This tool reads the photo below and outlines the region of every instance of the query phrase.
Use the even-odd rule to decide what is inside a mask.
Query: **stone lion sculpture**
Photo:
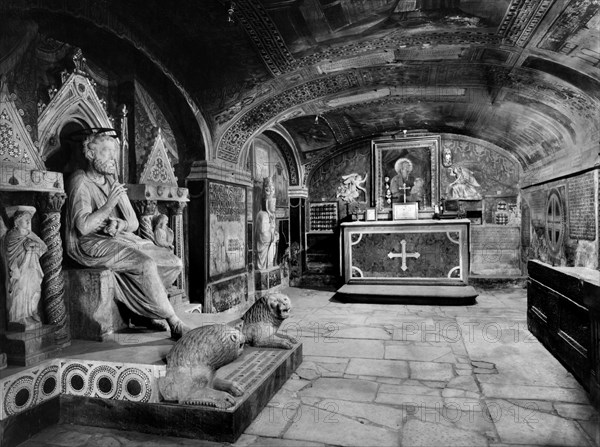
[[[255,347],[291,349],[298,340],[286,334],[279,334],[277,331],[284,320],[289,317],[291,309],[291,303],[289,297],[281,293],[272,293],[256,301],[246,312],[242,317],[243,323],[242,331],[246,339],[246,343]]]
[[[237,329],[226,325],[216,324],[196,328],[186,333],[167,354],[167,374],[158,380],[159,389],[165,400],[170,401],[176,401],[181,404],[202,405],[225,408],[235,405],[234,396],[241,396],[244,391],[243,387],[235,382],[218,378],[214,375],[219,368],[233,361],[242,354],[245,341],[244,335]]]

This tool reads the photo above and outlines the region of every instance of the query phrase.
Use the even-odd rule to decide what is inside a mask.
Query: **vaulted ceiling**
[[[578,166],[592,166],[598,156],[600,88],[600,0],[261,0],[160,2],[156,0],[5,0],[0,3],[0,15],[4,12],[26,24],[36,23],[40,31],[81,47],[86,55],[109,70],[138,77],[169,112],[175,132],[183,134],[193,155],[242,166],[246,147],[253,137],[269,129],[275,129],[293,143],[301,161],[361,138],[413,129],[461,134],[486,140],[512,153],[526,170],[542,170],[551,163],[566,172]],[[0,27],[0,68],[17,45],[13,31]]]

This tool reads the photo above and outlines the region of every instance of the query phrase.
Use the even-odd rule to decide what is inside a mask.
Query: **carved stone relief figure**
[[[257,270],[264,270],[273,267],[277,250],[277,243],[279,239],[279,234],[276,228],[276,220],[275,216],[276,200],[273,184],[269,177],[265,177],[263,181],[263,196],[264,206],[262,210],[258,212],[255,222],[256,227],[257,261]]]
[[[168,217],[164,214],[158,214],[154,219],[154,240],[156,245],[160,247],[164,247],[173,250],[174,233],[168,226]]]
[[[17,325],[19,330],[33,329],[41,325],[41,319],[39,315],[38,307],[41,296],[41,284],[44,275],[39,260],[40,256],[47,252],[47,246],[31,229],[31,220],[35,211],[35,207],[20,206],[12,210],[6,210],[10,213],[14,211],[13,221],[14,227],[6,233],[0,244],[0,251],[5,269],[8,324]]]

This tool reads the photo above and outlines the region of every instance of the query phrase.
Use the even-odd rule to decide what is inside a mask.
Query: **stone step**
[[[54,355],[60,350],[60,346],[56,345],[55,338],[56,325],[44,325],[36,329],[22,332],[5,332],[0,335],[0,339],[2,347],[6,354],[8,363],[12,365],[23,366],[29,366],[40,362]]]
[[[474,286],[485,289],[490,288],[503,288],[507,287],[522,288],[526,288],[527,276],[519,275],[469,275],[469,283]]]

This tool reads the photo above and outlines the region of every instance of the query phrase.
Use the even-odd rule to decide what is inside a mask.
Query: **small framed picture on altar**
[[[399,203],[393,204],[393,220],[414,220],[418,219],[418,202],[408,202],[406,203]]]
[[[375,208],[367,208],[365,214],[365,220],[368,221],[373,221],[377,220],[377,213]]]

